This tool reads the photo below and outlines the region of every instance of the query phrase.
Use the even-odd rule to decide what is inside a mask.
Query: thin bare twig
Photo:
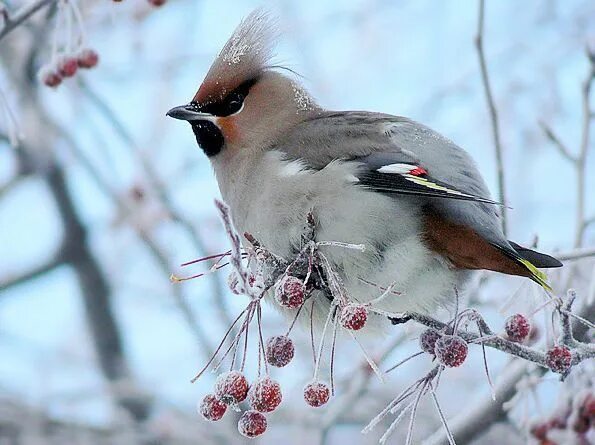
[[[540,120],[539,124],[542,129],[547,137],[559,151],[561,155],[571,163],[576,164],[577,160],[576,156],[572,154],[568,148],[555,133],[551,127],[544,122]]]
[[[65,263],[65,260],[60,254],[52,257],[47,261],[31,269],[17,275],[4,277],[0,279],[0,291],[6,291],[11,288],[38,278],[56,269]]]
[[[4,15],[4,26],[0,30],[0,40],[14,30],[32,16],[33,14],[47,6],[57,2],[57,0],[39,0],[28,5],[24,7],[20,10],[12,15]]]
[[[499,202],[503,204],[501,211],[501,216],[502,228],[505,235],[507,234],[507,222],[506,211],[508,202],[506,194],[502,143],[500,139],[499,118],[492,91],[488,72],[483,43],[484,34],[485,0],[479,0],[479,6],[478,23],[477,32],[475,38],[475,45],[477,50],[480,66],[482,83],[489,109],[496,160],[498,184]]]

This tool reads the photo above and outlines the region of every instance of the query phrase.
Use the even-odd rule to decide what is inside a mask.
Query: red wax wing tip
[[[428,172],[423,168],[418,166],[413,169],[409,171],[409,174],[415,176],[426,175]]]

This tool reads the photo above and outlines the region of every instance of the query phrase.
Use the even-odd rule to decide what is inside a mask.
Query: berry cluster
[[[99,57],[96,51],[90,48],[83,48],[74,54],[64,54],[59,57],[55,63],[46,64],[40,68],[38,75],[41,82],[48,87],[54,88],[60,85],[65,78],[73,77],[79,69],[90,69],[98,65]]]
[[[206,421],[217,421],[223,417],[228,407],[238,408],[238,404],[247,400],[250,409],[243,412],[238,422],[238,430],[243,436],[251,438],[263,434],[267,428],[266,414],[275,410],[282,403],[282,393],[280,384],[269,377],[267,372],[250,385],[242,371],[232,370],[217,377],[213,393],[205,396],[199,406],[199,412]],[[293,323],[284,335],[271,336],[264,341],[259,338],[258,350],[264,359],[264,365],[280,368],[287,366],[293,359],[295,352],[294,344],[289,336]],[[275,301],[284,308],[295,310],[296,319],[299,311],[309,296],[306,283],[300,278],[286,273],[275,285]],[[330,388],[325,384],[315,380],[304,387],[304,398],[307,404],[313,407],[319,407],[327,403],[331,394]],[[244,281],[236,270],[229,275],[228,284],[233,293],[238,294],[246,293],[248,287],[252,287],[258,280],[252,272],[246,272]],[[246,310],[245,320],[231,349],[236,350],[241,336],[247,332],[250,321],[255,313],[260,325],[260,303],[257,299],[251,301]],[[346,323],[355,326],[364,324],[360,321],[349,321],[349,316],[346,316]]]
[[[586,435],[595,428],[595,393],[582,394],[561,413],[557,413],[548,419],[535,424],[530,428],[530,433],[533,438],[537,440],[540,445],[563,445],[555,440],[555,434],[551,434],[556,430],[565,431],[572,434],[575,437],[573,443],[582,444],[586,444],[590,443]]]
[[[457,335],[444,335],[434,328],[430,328],[421,333],[419,340],[420,346],[423,351],[431,355],[435,356],[439,363],[447,367],[459,367],[465,360],[468,353],[468,346],[466,341],[461,337]]]
[[[264,413],[272,412],[281,404],[282,398],[281,388],[278,382],[271,379],[268,375],[259,379],[250,386],[244,374],[239,371],[230,371],[219,376],[216,381],[213,394],[209,394],[204,397],[199,407],[199,412],[206,421],[219,421],[224,415],[229,405],[236,408],[238,404],[247,399],[251,408],[244,412],[238,421],[238,431],[246,437],[255,437],[264,433],[267,427],[267,421]]]
[[[42,66],[38,73],[39,81],[48,87],[55,88],[61,84],[63,80],[74,76],[79,69],[90,69],[95,67],[99,61],[98,53],[85,45],[86,37],[82,14],[75,2],[59,1],[57,5],[54,34],[52,40],[51,62]]]

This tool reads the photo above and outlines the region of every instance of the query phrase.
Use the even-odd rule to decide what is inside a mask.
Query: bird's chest
[[[329,255],[337,257],[337,261],[345,263],[349,257],[355,262],[369,262],[379,257],[386,248],[406,238],[415,237],[419,234],[419,225],[416,216],[417,210],[414,204],[407,200],[400,201],[367,190],[357,185],[354,175],[355,164],[337,161],[320,170],[311,170],[296,161],[284,161],[279,152],[272,152],[238,170],[237,174],[223,178],[217,173],[223,198],[230,206],[235,223],[239,231],[252,233],[264,245],[281,256],[291,255],[300,245],[302,235],[306,229],[306,217],[310,211],[316,220],[316,239],[320,241],[336,241],[366,245],[366,252],[362,254],[332,250]]]

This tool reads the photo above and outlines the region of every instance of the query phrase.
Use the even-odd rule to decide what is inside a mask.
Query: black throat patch
[[[198,144],[208,157],[214,156],[220,152],[224,145],[224,137],[220,129],[212,122],[204,120],[195,121],[190,123]]]

